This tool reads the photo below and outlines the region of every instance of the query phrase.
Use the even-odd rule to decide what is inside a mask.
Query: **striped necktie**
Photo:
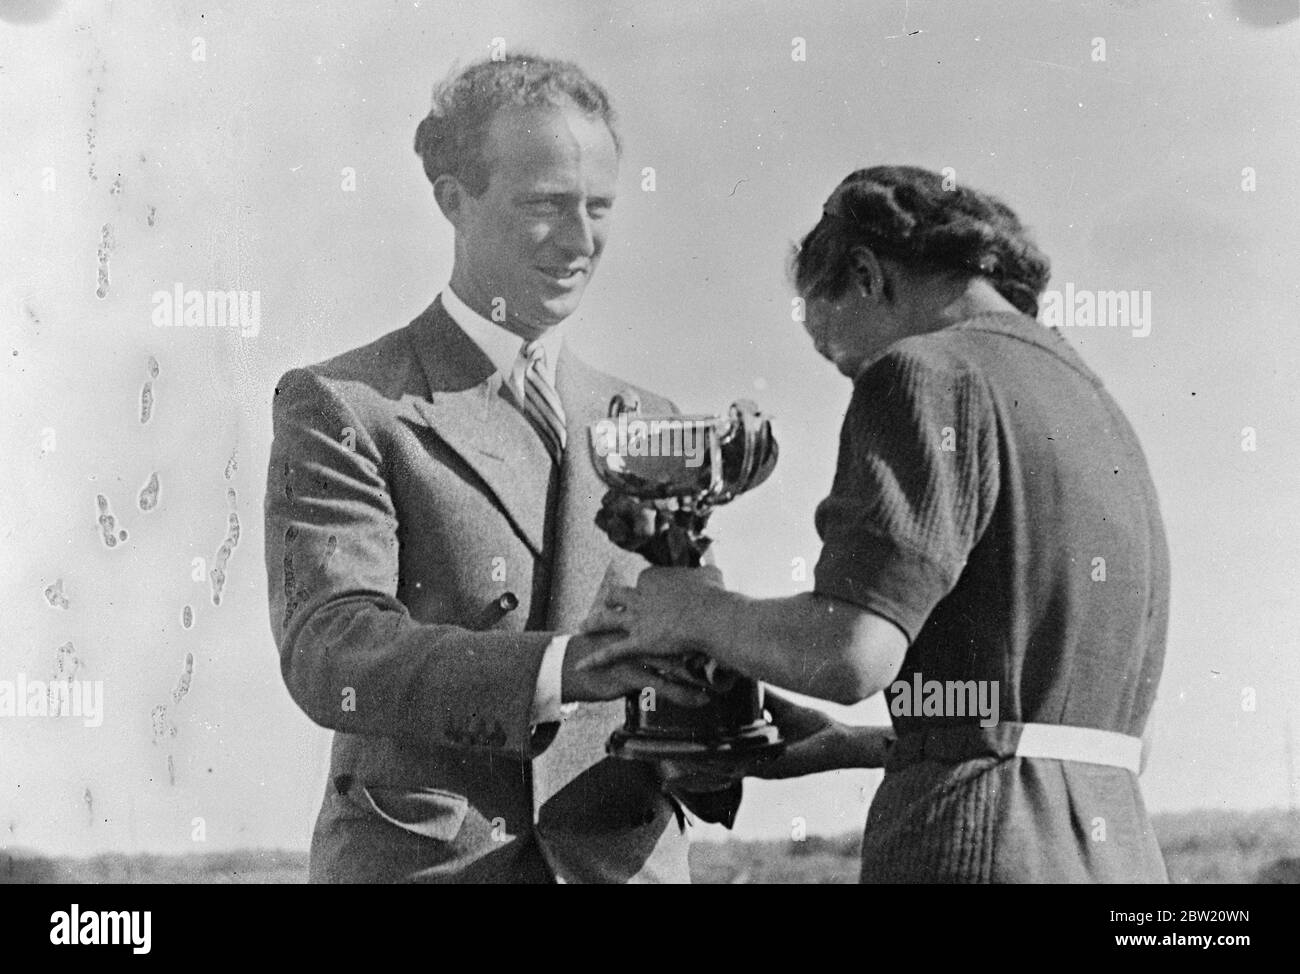
[[[538,432],[544,444],[556,463],[560,462],[566,443],[566,433],[564,412],[558,395],[546,377],[542,367],[545,359],[545,349],[539,341],[524,342],[520,353],[524,374],[524,412]]]

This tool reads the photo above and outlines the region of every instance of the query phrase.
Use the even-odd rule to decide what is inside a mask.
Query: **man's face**
[[[455,281],[463,299],[489,317],[504,300],[505,326],[526,339],[537,337],[576,311],[603,251],[617,184],[618,156],[607,125],[572,108],[521,108],[498,111],[489,128],[484,151],[490,174],[487,189],[477,198],[462,192],[462,205],[457,217],[457,264]]]

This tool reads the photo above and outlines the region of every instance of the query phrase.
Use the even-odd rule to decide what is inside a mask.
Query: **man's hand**
[[[651,658],[623,657],[604,664],[579,666],[598,651],[623,639],[624,633],[609,632],[599,634],[587,633],[576,635],[569,640],[562,666],[561,699],[564,703],[583,701],[606,701],[652,689],[657,696],[679,706],[696,707],[706,704],[711,698],[708,683],[688,669],[682,659],[668,656]]]

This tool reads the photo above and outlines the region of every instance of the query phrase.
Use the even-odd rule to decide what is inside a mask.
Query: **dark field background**
[[[1173,883],[1300,883],[1300,813],[1281,811],[1250,812],[1200,811],[1152,816]],[[0,850],[0,883],[300,883],[306,880],[307,857],[304,851],[252,850],[182,855],[137,855],[109,854],[86,859],[50,858],[25,850]],[[810,836],[804,841],[698,841],[691,852],[694,881],[704,884],[789,883],[854,883],[857,879],[859,837],[856,833],[833,837]]]

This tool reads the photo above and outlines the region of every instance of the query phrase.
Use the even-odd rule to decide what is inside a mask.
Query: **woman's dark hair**
[[[487,189],[490,172],[483,150],[489,125],[498,110],[508,107],[573,107],[604,122],[613,137],[616,150],[621,151],[615,113],[605,90],[572,63],[519,51],[498,60],[483,60],[451,75],[434,88],[432,108],[419,124],[413,145],[431,184],[444,174],[456,176],[475,197]]]
[[[967,187],[952,185],[940,174],[911,166],[878,166],[855,171],[842,181],[826,202],[822,218],[797,247],[793,259],[794,286],[807,298],[839,298],[854,281],[853,248],[866,245],[878,256],[893,259],[916,271],[961,271],[986,277],[1003,297],[1025,314],[1037,316],[1038,300],[1050,277],[1050,260],[1031,240],[1016,214],[995,196]]]

